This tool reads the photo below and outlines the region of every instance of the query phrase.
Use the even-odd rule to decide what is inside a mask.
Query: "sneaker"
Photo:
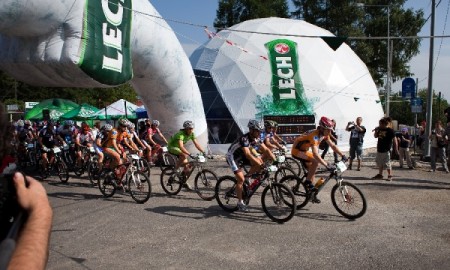
[[[372,177],[372,179],[383,179],[383,175],[379,174],[375,175],[377,176]]]
[[[392,181],[392,177],[393,179],[392,175],[389,175],[387,179],[385,180],[388,181]]]
[[[183,186],[186,190],[191,191],[192,191],[192,190],[191,186],[187,183],[184,183]]]
[[[238,202],[237,204],[238,208],[238,210],[244,212],[248,212],[248,210],[247,206],[243,203]]]
[[[318,200],[317,194],[314,193],[312,196],[312,201],[311,199],[312,203],[320,204],[321,202],[319,198]]]

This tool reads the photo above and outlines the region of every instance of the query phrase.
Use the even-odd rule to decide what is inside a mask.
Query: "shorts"
[[[380,168],[391,170],[392,168],[390,160],[390,153],[389,151],[384,153],[377,152],[376,157],[376,163],[379,169]]]
[[[313,153],[309,151],[303,151],[296,149],[292,149],[292,156],[296,157],[296,158],[305,160],[306,161],[310,161],[315,159]]]
[[[171,154],[178,156],[182,153],[181,149],[178,147],[169,147],[169,149],[168,149]]]
[[[362,156],[363,148],[361,143],[353,144],[352,142],[350,145],[350,158],[351,160],[355,159],[355,157],[359,160],[361,160]]]
[[[227,152],[226,156],[226,160],[233,172],[235,173],[240,170],[243,165],[250,165],[250,163],[247,158],[243,157],[236,157],[232,154],[228,154]]]
[[[102,153],[103,151],[104,150],[100,147],[96,145],[94,145],[94,150],[95,148],[96,153]]]

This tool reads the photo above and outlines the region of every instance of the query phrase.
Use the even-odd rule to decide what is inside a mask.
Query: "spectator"
[[[365,135],[366,131],[365,127],[361,125],[362,123],[362,117],[357,117],[356,122],[348,122],[348,123],[346,127],[346,131],[352,132],[350,134],[350,142],[349,140],[350,148],[350,158],[349,165],[348,169],[351,170],[352,168],[352,164],[355,157],[357,158],[358,162],[357,170],[360,171],[361,167],[361,163],[363,144],[363,139]]]
[[[448,122],[446,128],[445,133],[447,140],[446,142],[447,146],[447,150],[446,154],[447,160],[447,167],[450,167],[450,159],[448,158],[450,153],[450,142],[449,144],[450,140],[450,122]]]
[[[450,123],[450,107],[447,107],[444,111],[444,115],[446,116],[447,120],[447,124]]]
[[[394,150],[397,151],[397,146],[395,138],[395,133],[393,129],[389,127],[389,118],[385,117],[379,120],[379,126],[374,129],[374,137],[378,138],[377,147],[376,163],[380,172],[375,176],[371,179],[383,179],[383,171],[386,167],[388,174],[387,181],[392,181],[392,168],[390,160],[390,151],[394,143]]]
[[[436,168],[436,156],[440,157],[442,162],[442,165],[447,174],[449,171],[447,164],[447,160],[445,151],[446,145],[446,140],[447,142],[445,131],[443,127],[442,128],[442,123],[441,121],[437,121],[435,125],[435,129],[433,129],[431,135],[430,133],[429,139],[431,140],[430,155],[431,163],[431,167],[430,172],[435,172]]]
[[[412,164],[409,150],[411,142],[412,142],[412,137],[408,132],[408,128],[405,127],[401,129],[401,133],[397,135],[397,141],[399,157],[400,168],[403,168],[403,163],[405,158],[406,158],[407,164],[409,169],[414,169],[413,165]]]
[[[337,140],[336,127],[336,123],[334,119],[330,120],[333,122],[333,128],[330,133],[330,138],[332,142],[336,145],[337,145]],[[329,147],[328,143],[325,142],[327,141],[322,141],[326,143],[323,144],[323,151],[321,155],[322,159],[324,159],[330,147]],[[339,162],[338,155],[336,152],[333,152],[334,159],[334,163],[338,163]]]
[[[51,230],[52,216],[52,211],[45,190],[41,184],[31,177],[27,177],[28,183],[26,187],[24,176],[20,173],[15,173],[14,180],[18,202],[21,207],[25,212],[27,217],[25,222],[20,230],[16,245],[8,265],[7,269],[45,269],[48,260],[49,240]],[[9,124],[3,109],[3,104],[0,103],[0,163],[9,163],[7,161],[11,146],[10,142],[11,138],[8,128]],[[5,255],[7,251],[0,250],[0,254]],[[1,265],[0,269],[6,269],[5,265]],[[0,174],[4,172],[2,168]]]

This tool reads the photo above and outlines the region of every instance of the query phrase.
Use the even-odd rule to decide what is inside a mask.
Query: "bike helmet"
[[[136,128],[135,127],[135,124],[131,122],[130,121],[128,127],[132,129]]]
[[[18,120],[17,122],[17,126],[22,127],[24,126],[24,121],[22,120]]]
[[[25,120],[24,123],[26,125],[31,126],[31,121],[29,120]]]
[[[260,124],[262,123],[256,120],[249,120],[248,124],[248,128],[251,129],[255,129],[261,131],[265,128]]]
[[[161,124],[160,123],[158,120],[154,120],[150,123],[153,125],[157,127]]]
[[[264,123],[265,128],[272,128],[276,126],[276,122],[271,120],[266,120]]]
[[[322,117],[321,118],[319,122],[319,126],[325,129],[333,129],[334,125],[332,120],[331,119],[324,116]]]
[[[89,131],[90,130],[90,126],[87,124],[86,123],[83,127],[83,131]]]
[[[72,120],[66,120],[65,123],[65,125],[72,126],[74,125],[74,121]]]
[[[187,122],[186,120],[183,124],[183,127],[184,129],[191,128],[193,129],[194,128],[194,124],[193,122],[188,120]]]
[[[105,124],[104,127],[105,130],[107,131],[111,131],[113,128],[113,126],[109,124]]]
[[[122,119],[119,119],[118,123],[120,124],[118,125],[125,126],[125,128],[128,124],[128,120],[124,118],[120,118]]]

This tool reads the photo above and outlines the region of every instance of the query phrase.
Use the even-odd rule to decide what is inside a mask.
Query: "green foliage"
[[[286,0],[219,0],[219,4],[214,25],[216,29],[226,28],[244,21],[259,18],[274,17],[289,18],[289,12],[288,5]]]
[[[2,89],[0,96],[0,101],[6,104],[19,104],[23,109],[24,102],[36,101],[37,102],[51,98],[61,98],[71,100],[79,104],[87,103],[97,107],[102,108],[122,98],[134,103],[137,101],[137,95],[131,85],[126,84],[112,88],[91,88],[87,89],[81,88],[61,88],[41,87],[31,86],[15,80],[9,76],[2,72],[0,72],[0,89]],[[17,99],[14,98],[17,94]]]
[[[415,114],[411,112],[411,106],[409,100],[403,100],[400,95],[396,95],[391,97],[390,102],[390,115],[393,119],[397,120],[399,124],[415,125],[414,120]],[[448,101],[443,98],[439,99],[438,95],[434,94],[433,100],[432,115],[432,122],[435,123],[438,119],[445,123],[446,123],[446,118],[443,112],[449,105]],[[422,112],[417,114],[418,124],[423,120],[426,120],[427,100],[427,89],[419,89],[418,95],[423,101]],[[382,100],[383,105],[385,100]]]
[[[294,18],[300,18],[306,21],[328,30],[337,36],[386,37],[388,26],[388,10],[387,5],[389,5],[390,32],[389,36],[395,37],[406,36],[417,36],[425,22],[424,15],[422,10],[415,11],[411,9],[404,9],[403,6],[406,1],[404,0],[375,1],[371,0],[361,1],[365,5],[359,5],[354,1],[328,0],[292,0],[295,9],[292,13]],[[373,78],[378,85],[382,85],[387,73],[387,39],[375,40],[359,40],[351,39],[346,42],[358,55],[367,66]],[[393,45],[392,74],[393,82],[412,75],[408,63],[412,58],[419,53],[420,39],[391,39]]]

